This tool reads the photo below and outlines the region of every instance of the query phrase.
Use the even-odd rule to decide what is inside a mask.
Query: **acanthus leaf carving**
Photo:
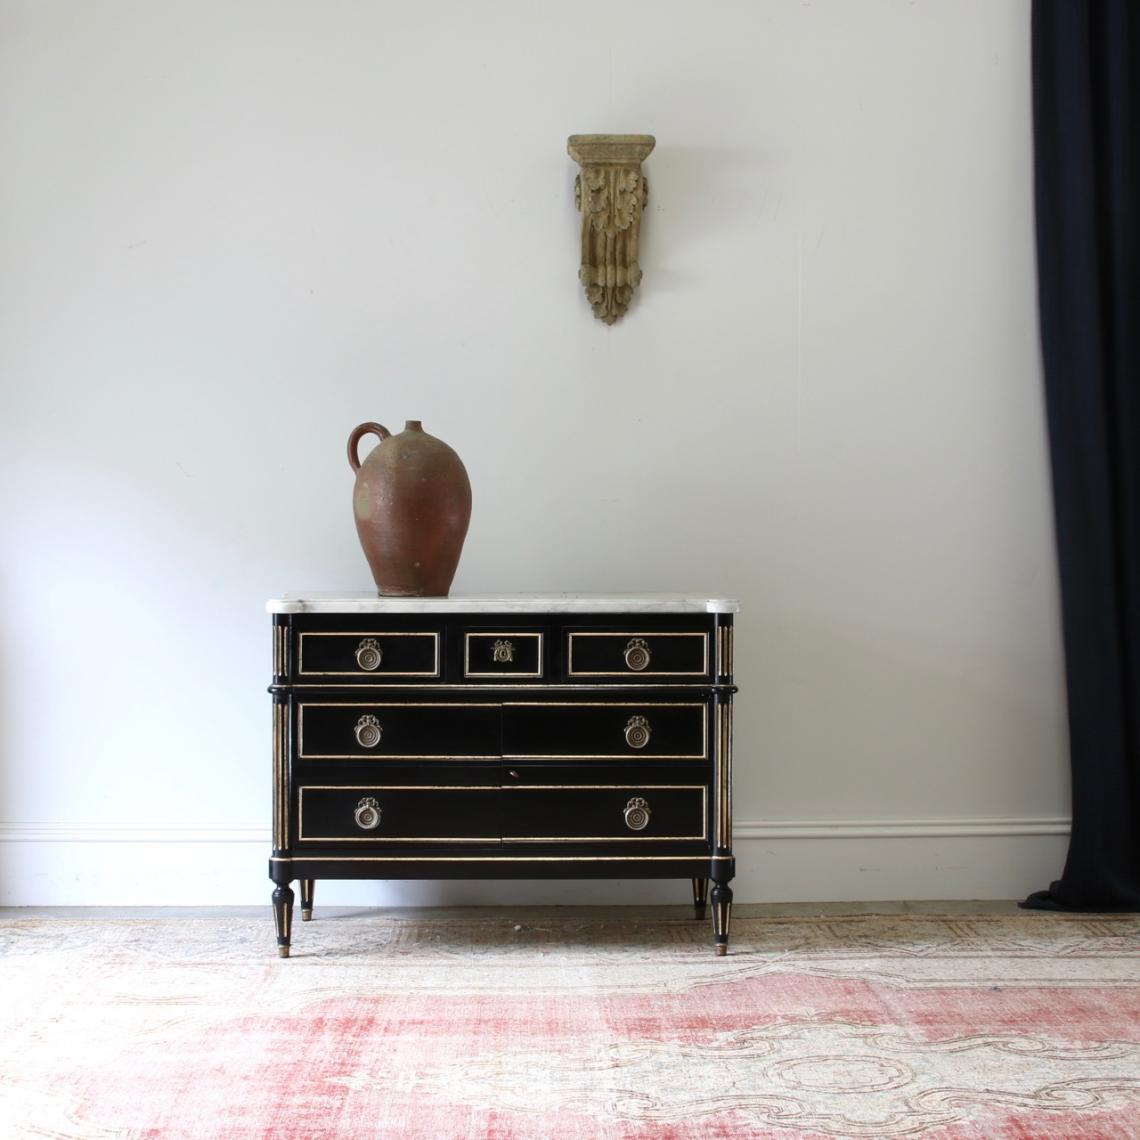
[[[579,278],[596,317],[610,325],[625,313],[642,276],[638,258],[641,219],[647,199],[647,182],[641,170],[641,163],[655,147],[654,137],[646,135],[575,135],[568,140],[568,153],[583,167],[575,182],[575,202],[582,216]]]

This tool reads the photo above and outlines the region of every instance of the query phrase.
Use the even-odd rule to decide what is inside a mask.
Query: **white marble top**
[[[739,601],[732,599],[699,597],[679,594],[607,595],[603,594],[454,594],[447,597],[381,597],[374,593],[358,592],[328,593],[322,591],[286,594],[268,601],[265,606],[269,613],[439,613],[444,614],[483,613],[738,613]]]

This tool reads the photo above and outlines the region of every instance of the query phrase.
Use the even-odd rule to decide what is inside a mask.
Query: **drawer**
[[[500,755],[500,710],[496,704],[429,702],[349,702],[301,701],[297,716],[298,756],[299,760],[402,760],[497,759]]]
[[[586,702],[510,702],[503,705],[503,757],[508,758],[541,758],[706,760],[707,756],[707,706],[701,702],[590,703]]]
[[[492,787],[454,787],[412,788],[378,784],[346,786],[304,785],[298,790],[298,826],[300,842],[414,843],[419,842],[498,842],[501,834],[500,791]]]
[[[436,630],[355,630],[341,631],[301,631],[298,635],[298,659],[297,674],[300,679],[313,681],[352,678],[363,680],[383,678],[438,678],[440,674],[440,632]]]
[[[503,840],[511,842],[555,842],[670,841],[707,842],[707,787],[702,784],[657,786],[613,785],[550,787],[510,787],[503,790]]]
[[[567,680],[625,679],[632,680],[703,678],[709,676],[709,634],[707,630],[673,631],[640,630],[630,626],[620,630],[570,629],[566,630],[565,673]]]
[[[464,630],[462,673],[464,679],[485,681],[542,678],[544,671],[544,634],[540,631],[500,630]]]

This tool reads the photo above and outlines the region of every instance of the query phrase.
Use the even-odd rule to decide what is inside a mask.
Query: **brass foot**
[[[288,958],[290,955],[290,948],[286,946],[279,946],[278,951],[279,957],[284,958]]]
[[[716,956],[726,956],[727,952],[727,944],[716,944]]]
[[[304,908],[301,912],[301,918],[303,922],[307,922],[312,920],[312,910],[304,910]]]

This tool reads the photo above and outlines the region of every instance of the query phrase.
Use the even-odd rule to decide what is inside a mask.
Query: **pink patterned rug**
[[[1140,918],[1032,914],[997,917],[898,916],[734,918],[729,957],[715,958],[705,923],[617,911],[612,919],[543,912],[386,915],[379,911],[321,917],[294,930],[294,958],[276,958],[270,918],[7,919],[0,924],[0,1136],[67,1140],[399,1137],[403,1140],[707,1140],[735,1137],[922,1137],[926,1140],[1140,1137]]]

